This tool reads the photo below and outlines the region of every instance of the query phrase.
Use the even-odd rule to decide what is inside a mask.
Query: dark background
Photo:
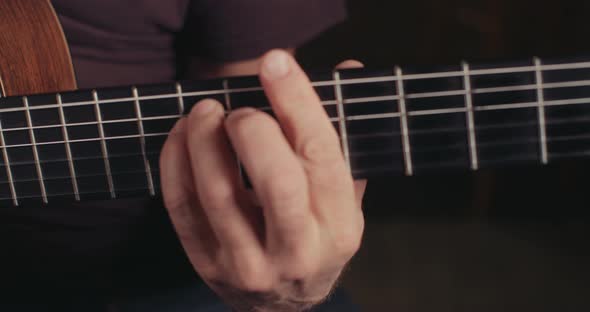
[[[525,168],[485,171],[473,174],[442,175],[410,178],[387,177],[370,181],[364,205],[367,222],[363,247],[345,275],[343,284],[367,311],[590,311],[590,257],[587,203],[589,164],[584,162],[553,165],[546,168]],[[520,59],[590,55],[590,1],[480,0],[413,0],[409,1],[349,0],[350,20],[326,33],[300,50],[300,60],[308,68],[326,67],[348,58],[358,59],[371,67],[391,68],[395,65],[457,64],[462,60],[477,62]]]

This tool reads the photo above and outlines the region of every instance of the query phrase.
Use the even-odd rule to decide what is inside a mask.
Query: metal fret
[[[18,206],[19,204],[13,178],[12,171],[9,158],[4,136],[4,133],[2,125],[2,121],[0,118],[0,142],[2,150],[2,155],[5,163],[7,176],[9,184],[12,199],[14,206]]]
[[[335,83],[334,87],[337,103],[338,122],[339,126],[341,142],[345,160],[348,167],[351,171],[351,166],[350,157],[348,137],[346,123],[346,117],[344,107],[344,102],[343,97],[342,88],[340,84],[341,77],[339,72],[335,70],[333,76]]]
[[[47,193],[43,174],[41,166],[34,132],[33,127],[31,115],[29,108],[28,98],[23,96],[23,102],[25,109],[25,113],[27,125],[29,129],[29,133],[34,159],[36,169],[40,187],[43,202],[48,203]]]
[[[101,112],[99,102],[98,94],[96,90],[92,91],[93,100],[95,108],[95,112],[98,124],[99,135],[101,143],[101,151],[103,156],[109,190],[111,198],[116,198],[116,193],[115,193],[113,180],[110,163],[108,156],[108,151],[105,138]]]
[[[473,170],[479,170],[479,164],[475,129],[473,103],[471,83],[470,74],[470,69],[468,63],[464,62],[462,66],[464,74],[464,84],[465,96],[466,112],[468,132],[468,137],[470,154],[471,168]]]
[[[538,111],[539,131],[540,141],[541,159],[543,164],[548,164],[548,152],[547,141],[546,124],[545,103],[543,89],[543,84],[542,67],[541,60],[535,56],[534,60],[536,80],[537,92]]]
[[[232,112],[232,109],[229,85],[229,81],[225,78],[222,83],[224,90],[224,95],[226,110],[226,116]],[[245,181],[246,177],[244,176],[245,172],[245,171],[239,158],[237,156],[236,159],[239,174],[240,178],[241,181]]]
[[[58,106],[58,111],[63,134],[66,151],[66,155],[68,160],[68,163],[75,199],[80,202],[80,194],[78,186],[77,179],[72,153],[65,119],[65,115],[63,109],[63,103],[61,95],[57,93],[56,98]]]
[[[177,82],[176,85],[176,89],[178,100],[178,105],[179,115],[183,115],[184,114],[185,106],[183,95],[183,91],[182,86],[181,84]],[[135,98],[139,101],[139,97]]]
[[[223,81],[224,95],[225,103],[228,115],[232,110],[230,95],[229,81],[226,79],[224,80]]]
[[[403,151],[405,164],[405,172],[407,176],[411,176],[414,174],[413,169],[413,165],[411,151],[409,131],[408,122],[408,116],[406,108],[406,104],[404,87],[403,80],[403,73],[400,67],[395,67],[395,71],[398,93],[399,100],[398,100],[400,115],[400,119],[402,138]]]
[[[135,108],[137,118],[137,122],[141,146],[141,150],[147,177],[149,191],[151,196],[155,196],[155,191],[152,173],[151,167],[147,157],[146,150],[146,144],[145,135],[142,116],[138,91],[136,87],[133,87],[132,92],[134,98]]]

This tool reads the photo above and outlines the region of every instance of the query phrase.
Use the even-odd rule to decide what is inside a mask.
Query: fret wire
[[[406,108],[405,94],[403,81],[404,79],[402,71],[400,67],[395,67],[395,74],[397,78],[397,86],[399,99],[398,101],[399,109],[401,117],[400,122],[401,126],[402,140],[404,155],[406,174],[408,176],[413,176],[413,167],[409,134],[408,119]]]
[[[176,93],[178,100],[178,105],[179,115],[181,116],[185,114],[185,105],[183,95],[183,91],[182,86],[178,81],[175,85],[177,94]],[[138,96],[138,100],[139,102],[139,98]]]
[[[339,126],[341,143],[345,160],[348,167],[349,171],[351,171],[351,165],[349,147],[348,136],[346,124],[346,116],[344,108],[343,94],[341,85],[339,83],[341,77],[340,72],[336,71],[333,74],[334,81],[336,82],[334,89],[335,94],[337,103],[337,107],[338,121]]]
[[[155,196],[155,191],[151,167],[146,154],[146,143],[142,115],[139,98],[138,88],[134,87],[132,89],[132,93],[135,99],[134,103],[135,105],[135,110],[137,118],[137,124],[139,133],[139,137],[141,148],[142,155],[144,163],[144,166],[146,170],[146,174],[150,195]]]
[[[479,169],[479,165],[477,147],[474,118],[473,103],[471,91],[471,87],[470,70],[468,62],[464,62],[462,66],[464,73],[464,82],[465,96],[466,112],[468,131],[469,145],[471,165],[471,169],[475,171]]]
[[[116,198],[116,194],[114,188],[114,184],[111,173],[111,169],[110,162],[108,156],[108,151],[105,138],[101,112],[99,102],[98,94],[96,90],[92,90],[92,95],[94,100],[95,112],[98,124],[99,135],[99,139],[101,144],[101,151],[103,155],[104,160],[104,164],[107,175],[107,180],[109,191],[111,198]]]
[[[536,69],[535,73],[537,89],[538,112],[539,130],[540,141],[541,159],[543,164],[548,164],[548,148],[547,144],[546,121],[546,117],[544,105],[543,79],[541,68],[541,60],[535,56],[534,62]]]
[[[72,185],[76,201],[80,201],[80,194],[76,174],[71,148],[69,140],[69,135],[67,129],[65,118],[65,114],[62,105],[61,107],[62,101],[61,94],[57,93],[56,98],[58,105],[58,109],[59,117],[62,129],[62,133],[64,138],[67,160],[68,158],[68,163]]]
[[[29,133],[35,165],[42,197],[44,203],[48,203],[47,193],[42,169],[41,167],[37,145],[35,136],[33,128],[32,119],[29,107],[28,97],[24,96],[22,99],[25,108],[25,112],[26,122],[29,129]]]
[[[226,113],[225,116],[229,115],[232,111],[232,107],[231,98],[229,92],[230,88],[229,87],[229,81],[225,78],[222,83],[224,91],[224,97],[226,109]],[[236,155],[235,159],[237,165],[240,181],[246,181],[246,177],[244,175],[245,171],[241,162],[239,156]]]
[[[5,140],[4,134],[2,126],[2,121],[0,118],[0,143],[1,145],[3,158],[6,165],[6,171],[10,189],[12,199],[14,206],[18,206],[19,204],[18,198],[15,187],[12,173],[12,169]]]
[[[230,95],[229,81],[226,79],[224,79],[222,83],[223,85],[224,93],[224,97],[226,109],[229,114],[232,110],[232,106],[231,102]]]

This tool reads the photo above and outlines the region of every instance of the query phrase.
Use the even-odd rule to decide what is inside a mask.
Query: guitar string
[[[130,123],[135,123],[147,121],[152,121],[181,118],[184,115],[176,114],[175,115],[157,116],[136,118],[117,119],[97,121],[79,122],[66,123],[65,127],[72,127],[105,124]],[[490,111],[497,110],[539,107],[539,101],[533,102],[482,105],[472,107],[474,111]],[[432,109],[416,110],[408,112],[408,116],[433,115],[455,113],[465,113],[468,109],[462,105],[462,107],[452,108]],[[394,96],[364,97],[344,100],[344,105],[363,104],[374,104],[378,102],[382,102],[395,101],[399,100],[399,96],[395,95]],[[580,98],[566,99],[544,101],[544,106],[556,106],[582,104],[590,104],[590,97],[584,97]],[[346,117],[346,121],[374,119],[393,117],[399,117],[400,113],[385,113],[381,114],[361,114]],[[3,132],[37,130],[44,129],[59,128],[64,125],[59,124],[41,125],[30,127],[25,126],[4,128]],[[434,96],[430,92],[428,97],[461,96],[465,96],[467,91],[461,90],[456,91],[451,91],[437,92]],[[332,105],[337,105],[337,101],[323,101],[324,108]],[[406,99],[423,98],[414,96],[417,94],[410,94],[404,97]],[[271,111],[272,107],[257,107],[263,111]],[[340,119],[332,117],[331,122],[338,122]],[[590,81],[586,81],[583,86],[590,86]],[[478,93],[478,89],[474,89],[472,93]],[[30,110],[33,110],[34,106],[30,106]],[[492,94],[497,92],[485,93]]]
[[[379,131],[368,133],[363,133],[349,134],[348,141],[352,143],[358,143],[366,139],[373,139],[383,137],[390,138],[401,135],[400,131],[389,131],[389,129],[383,129],[383,131]],[[538,127],[537,121],[528,121],[526,122],[513,122],[493,124],[489,124],[478,126],[477,131],[514,129],[528,127]],[[423,129],[412,129],[412,135],[430,135],[434,134],[438,135],[446,133],[453,133],[464,134],[467,130],[462,126],[451,126],[449,127],[442,127]],[[554,126],[568,124],[572,122],[586,122],[590,121],[590,115],[586,116],[571,118],[562,118],[550,119],[545,125]],[[77,157],[57,158],[40,161],[41,165],[55,162],[62,162],[84,160],[91,160],[102,159],[102,157],[87,156]],[[552,136],[547,140],[552,141],[565,141],[586,139],[590,134],[584,135]],[[113,159],[143,155],[143,153],[109,153],[109,158]],[[146,156],[158,155],[162,146],[156,145],[157,149],[146,149]],[[36,162],[24,161],[13,161],[10,166],[29,165],[34,165]],[[52,142],[38,143],[37,145],[43,144],[47,145],[52,144],[61,144],[80,143],[75,141],[64,141],[60,142]],[[122,137],[110,137],[106,139],[117,139],[142,138],[141,134]],[[165,132],[155,135],[163,137],[169,135],[171,135]],[[481,144],[484,145],[491,141],[481,140]],[[90,142],[94,142],[100,140],[100,138],[94,138]],[[87,142],[90,139],[84,139],[82,143]],[[0,163],[0,167],[7,166]],[[29,144],[24,147],[28,147],[33,144]],[[540,140],[534,136],[536,141]],[[362,153],[357,150],[356,153]]]
[[[519,86],[492,88],[473,90],[473,93],[486,93],[514,91],[529,90],[534,90],[539,87],[535,85],[525,85]],[[440,96],[465,95],[467,93],[461,89],[456,91],[430,92],[431,93],[412,94],[407,97],[422,98]],[[404,80],[439,77],[461,76],[464,72],[448,73],[437,74],[407,75]],[[546,84],[545,88],[549,88],[583,86],[589,85],[587,81],[574,81],[570,82],[553,84]],[[516,68],[499,69],[485,72],[489,74],[514,72],[517,71],[531,71],[535,69],[534,67],[520,67],[520,70]],[[582,104],[589,99],[578,99],[574,100],[561,100],[555,101],[549,105]],[[425,115],[451,113],[461,111],[445,109],[439,110],[431,110],[428,112],[411,112],[417,115]],[[570,65],[568,66],[555,66],[544,68],[544,70],[575,68],[580,68],[580,65]],[[370,79],[358,79],[346,81],[342,80],[343,84],[350,83],[368,83]],[[516,108],[523,108],[522,102],[519,107],[515,107],[519,104],[509,104],[503,105],[502,109]],[[378,119],[373,115],[366,115],[364,116],[358,116],[359,120]],[[234,92],[242,92],[263,90],[260,88],[252,88],[248,89],[234,90]],[[488,109],[485,107],[479,107],[476,109],[487,110],[494,110],[498,109],[497,105],[489,105]],[[524,103],[525,106],[536,107],[538,103]],[[479,72],[473,71],[472,76],[479,74],[484,74],[482,70]],[[379,118],[387,118],[386,114],[380,114]],[[390,77],[389,81],[396,81],[395,77]],[[31,130],[31,127],[27,127],[20,130]],[[357,99],[358,103],[363,103],[363,99]],[[330,82],[324,82],[324,85],[331,85]],[[218,94],[229,92],[226,89]],[[36,109],[42,109],[48,107],[36,107]],[[354,115],[353,118],[347,118],[347,120],[354,120]],[[395,100],[395,96],[388,99]],[[118,99],[113,101],[119,102],[122,100]],[[323,85],[321,82],[315,85]],[[154,99],[163,97],[151,97]],[[0,110],[0,112],[5,112],[5,110]],[[9,131],[13,129],[4,129]],[[6,146],[7,149],[12,146]],[[382,99],[387,101],[387,98]],[[190,94],[184,96],[191,96]],[[354,100],[348,102],[352,103]],[[155,117],[159,119],[166,119]]]
[[[176,119],[183,117],[183,115],[170,115],[166,116],[151,117],[110,120],[101,122],[97,121],[66,124],[66,127],[70,127],[124,123],[135,123],[153,120]],[[538,102],[522,102],[524,103],[500,104],[480,106],[471,108],[476,112],[481,111],[496,111],[512,109],[533,108],[538,108]],[[459,113],[466,113],[468,108],[462,107],[450,108],[412,111],[407,113],[408,117],[419,116],[429,116]],[[401,113],[396,112],[392,113],[366,114],[351,116],[347,116],[344,121],[350,122],[382,119],[395,118],[401,117]],[[590,98],[581,98],[577,99],[545,101],[543,106],[547,107],[570,105],[577,105],[590,104]],[[157,133],[145,133],[144,136],[135,135],[115,136],[105,136],[104,140],[110,140],[132,138],[142,138],[162,136],[168,135],[167,131]],[[31,147],[56,144],[63,144],[67,142],[63,141],[52,141],[50,142],[38,142],[35,144],[28,143],[24,144],[11,144],[0,147],[5,148]],[[31,131],[30,127],[20,127],[16,128],[2,128],[3,134],[19,131]],[[91,142],[104,139],[96,137],[97,138],[74,139],[70,139],[69,143]],[[55,128],[59,128],[63,125],[50,125],[48,126],[34,126],[31,130],[37,130]],[[341,119],[334,117],[330,117],[330,122],[339,122]],[[580,120],[576,116],[570,120]],[[364,103],[376,103],[372,101],[361,102]],[[349,102],[345,105],[352,105]],[[546,124],[550,124],[549,120]]]
[[[166,99],[175,99],[180,96],[185,97],[195,97],[230,94],[263,91],[263,87],[252,87],[248,88],[233,88],[180,93],[176,92],[163,95],[144,96],[134,97],[132,96],[114,99],[100,100],[99,103],[104,104],[126,102],[131,102],[135,100],[144,101]],[[547,71],[590,68],[590,62],[583,62],[567,64],[532,66],[509,67],[505,68],[470,70],[470,77],[485,75],[503,74],[529,72],[533,74],[538,70]],[[331,80],[312,82],[313,87],[330,87],[365,84],[381,82],[395,82],[399,79],[394,75],[374,78],[364,78],[342,79],[339,81]],[[486,88],[475,88],[470,91],[474,94],[519,91],[536,90],[538,86],[535,84],[527,84],[514,86]],[[416,74],[412,74],[404,75],[402,81],[407,81],[421,79],[464,77],[464,71],[449,71],[451,72]],[[405,99],[436,97],[459,95],[465,95],[466,90],[460,89],[459,90],[435,92],[430,92],[407,94]],[[563,82],[547,83],[543,83],[543,89],[590,86],[590,80],[576,80]],[[62,107],[70,107],[90,105],[96,105],[94,100],[65,103],[61,104]],[[60,104],[54,103],[49,104],[31,106],[29,110],[37,110],[57,108]],[[22,107],[0,109],[0,113],[17,112],[26,110]],[[336,101],[330,101],[327,105],[337,105]],[[397,99],[394,95],[393,100]]]
[[[514,139],[480,141],[479,147],[483,148],[496,147],[511,145],[521,145],[527,143],[538,143],[540,139],[536,136],[527,136]],[[460,142],[453,143],[442,146],[432,147],[422,147],[414,148],[413,155],[437,152],[442,153],[465,149],[465,143],[461,138]],[[401,155],[402,151],[399,149],[391,148],[387,149],[360,151],[353,151],[349,154],[351,158],[378,156],[391,156],[397,154]],[[61,162],[64,163],[70,160],[63,158],[37,162],[13,162],[9,165],[13,168],[21,166],[30,166],[38,164],[42,165]],[[554,137],[548,140],[548,143],[590,139],[590,134],[584,135],[575,135],[559,137]],[[82,178],[98,176],[110,176],[126,174],[139,173],[146,174],[146,170],[137,170],[133,171],[126,170],[122,171],[113,171],[112,174],[76,175],[77,178]],[[144,153],[128,153],[126,154],[120,154],[110,155],[108,158],[114,161],[119,158],[134,157],[141,157]],[[71,179],[70,175],[65,176],[49,176],[44,178],[45,181],[67,179]],[[84,157],[74,158],[73,161],[92,160],[103,160],[103,157],[90,157]],[[38,177],[33,179],[17,179],[13,180],[14,183],[38,181]],[[158,151],[151,151],[144,154],[148,156],[156,156],[161,153]],[[380,135],[390,137],[392,133],[384,132]],[[0,180],[0,183],[10,183],[10,180]],[[559,153],[551,153],[552,157],[561,155]],[[7,167],[4,165],[0,165],[0,168]],[[158,169],[151,169],[156,171]]]
[[[138,187],[136,188],[123,188],[117,189],[118,193],[121,194],[131,193],[144,192],[146,196],[151,196],[147,192],[149,188]],[[78,195],[100,195],[109,194],[108,190],[94,190],[90,191],[81,191]],[[56,197],[73,196],[77,194],[70,192],[60,193],[48,194],[49,199],[52,199]],[[41,198],[39,195],[25,194],[18,197],[19,201],[24,200],[38,199]],[[0,201],[12,200],[12,197],[0,197]]]
[[[400,157],[398,166],[394,163],[387,165],[379,165],[351,171],[354,176],[368,175],[375,172],[392,172],[403,173],[402,162]],[[462,159],[458,158],[453,160],[439,161],[435,161],[422,163],[418,166],[418,170],[422,170],[431,168],[460,167],[465,169],[469,169],[469,163],[467,159]],[[539,155],[525,155],[523,156],[514,156],[506,157],[495,162],[526,161],[540,161]],[[579,151],[581,152],[557,153],[551,154],[552,158],[557,158],[590,156],[590,151]],[[145,187],[137,187],[117,188],[118,194],[129,192],[144,192],[148,197],[150,189],[146,185]],[[109,194],[108,188],[89,191],[80,191],[78,195]],[[67,191],[69,192],[55,193],[50,192],[46,195],[50,198],[62,196],[74,196],[75,192]],[[26,199],[37,199],[41,198],[41,194],[33,195],[19,195],[19,200]],[[145,175],[145,171],[140,170],[127,173],[132,174]],[[35,180],[15,181],[15,183],[26,182],[39,182],[36,178]],[[0,201],[5,201],[12,200],[12,197],[0,197]],[[103,178],[109,175],[87,175],[87,177],[98,177]],[[488,161],[487,164],[492,165],[495,161]],[[70,176],[61,179],[70,179]]]

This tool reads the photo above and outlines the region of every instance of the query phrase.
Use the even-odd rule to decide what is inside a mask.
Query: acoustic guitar
[[[100,200],[156,196],[159,192],[159,152],[172,125],[200,99],[214,98],[224,103],[228,112],[247,105],[272,113],[256,77],[193,81],[77,91],[67,44],[55,14],[48,1],[2,0],[0,4],[0,77],[3,96],[0,100],[0,208],[27,205],[41,207],[52,202]],[[437,68],[394,67],[383,70],[364,69],[310,73],[314,86],[322,98],[324,106],[340,136],[344,155],[355,178],[397,174],[409,176],[437,171],[466,171],[515,165],[545,165],[553,162],[586,157],[590,154],[590,62],[582,60],[554,61],[533,58],[520,62],[490,65],[465,63]]]

